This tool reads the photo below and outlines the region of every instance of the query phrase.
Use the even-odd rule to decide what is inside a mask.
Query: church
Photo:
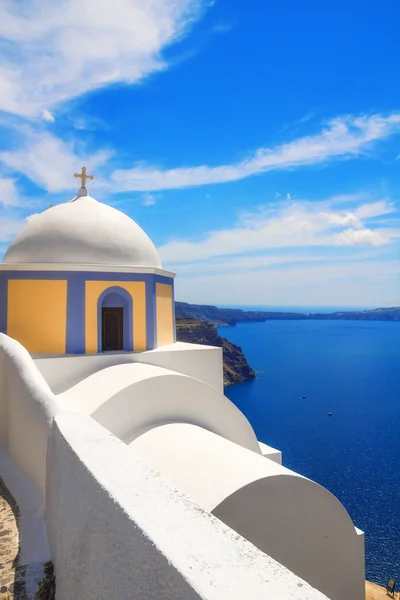
[[[249,421],[224,394],[221,348],[175,342],[174,273],[165,270],[152,240],[129,216],[89,196],[87,181],[92,179],[84,166],[78,175],[82,184],[75,198],[32,216],[10,245],[0,266],[0,445],[9,466],[4,480],[24,516],[23,487],[36,498],[36,533],[40,527],[41,548],[36,550],[27,512],[20,548],[27,542],[27,562],[54,561],[57,600],[97,598],[217,598],[270,600],[299,599],[364,600],[364,533],[355,527],[344,507],[328,490],[282,465],[282,453],[258,440]]]
[[[0,313],[0,330],[21,342],[29,352],[45,354],[90,354],[106,351],[143,351],[174,342],[173,274],[163,270],[155,247],[143,230],[129,217],[107,205],[98,202],[89,196],[86,187],[86,170],[82,168],[82,185],[76,198],[69,202],[49,208],[41,214],[33,216],[10,246],[4,257],[0,283],[2,294]]]

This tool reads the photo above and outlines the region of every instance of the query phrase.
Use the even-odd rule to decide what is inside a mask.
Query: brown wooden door
[[[123,307],[102,307],[102,350],[104,351],[123,350]]]

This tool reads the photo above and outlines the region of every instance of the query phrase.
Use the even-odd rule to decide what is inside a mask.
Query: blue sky
[[[72,175],[84,163],[95,177],[90,189],[93,196],[126,212],[144,228],[159,249],[165,268],[176,271],[177,299],[194,302],[236,305],[300,305],[381,306],[400,305],[400,98],[398,26],[400,11],[397,1],[269,0],[116,0],[112,3],[98,0],[6,0],[0,4],[0,257],[29,215],[71,198],[78,187]]]

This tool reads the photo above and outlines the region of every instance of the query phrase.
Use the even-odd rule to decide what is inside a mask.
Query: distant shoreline
[[[219,326],[228,325],[232,325],[243,322],[263,322],[269,320],[340,320],[373,321],[389,321],[400,322],[400,306],[396,307],[369,309],[356,311],[314,312],[296,312],[253,310],[249,310],[230,308],[221,308],[210,305],[198,305],[181,302],[175,302],[176,316],[184,318],[192,318]]]

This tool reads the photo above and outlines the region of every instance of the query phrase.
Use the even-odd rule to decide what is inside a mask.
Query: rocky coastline
[[[255,378],[255,374],[249,365],[240,347],[230,342],[218,334],[215,324],[190,318],[186,318],[177,316],[176,321],[177,341],[222,347],[224,368],[223,372],[224,376],[224,386],[231,385]]]
[[[360,311],[353,311],[326,313],[307,313],[264,311],[247,311],[240,309],[221,308],[210,305],[198,305],[181,302],[175,302],[177,333],[177,340],[187,342],[222,347],[224,362],[224,385],[229,385],[255,378],[255,373],[248,363],[240,347],[233,344],[226,339],[218,335],[216,326],[231,326],[243,322],[262,322],[268,320],[352,320],[375,321],[400,321],[400,307],[382,308]]]
[[[262,322],[268,320],[342,320],[387,321],[400,321],[400,307],[380,308],[370,310],[356,311],[347,311],[328,313],[310,313],[267,311],[247,311],[240,309],[221,308],[210,305],[198,305],[181,302],[176,302],[176,315],[180,317],[196,319],[200,321],[205,321],[218,326],[225,325],[234,325],[240,322]]]

